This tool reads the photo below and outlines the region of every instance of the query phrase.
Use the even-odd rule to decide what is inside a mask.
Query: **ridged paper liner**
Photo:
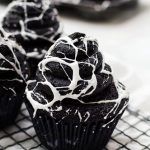
[[[32,116],[33,116],[33,109],[29,102],[26,102],[27,108],[31,116],[33,123],[34,127],[38,137],[42,144],[44,146],[49,150],[100,150],[104,148],[108,142],[111,136],[111,135],[115,128],[118,121],[122,115],[123,114],[118,115],[113,121],[106,126],[104,126],[104,124],[100,122],[90,123],[79,123],[81,122],[75,124],[71,122],[69,123],[64,123],[62,122],[56,123],[55,119],[48,115],[48,113],[43,111],[41,112],[37,112],[37,113],[34,119]]]
[[[22,99],[24,98],[20,97],[16,97],[10,100],[9,101],[9,96],[8,96],[5,94],[7,96],[3,97],[1,97],[0,100],[0,128],[3,128],[13,123],[16,118],[18,114],[22,103]],[[3,98],[3,100],[1,99]]]

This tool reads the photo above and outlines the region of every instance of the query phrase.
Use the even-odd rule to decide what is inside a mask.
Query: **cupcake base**
[[[8,126],[9,125],[13,124],[19,112],[21,107],[22,101],[20,98],[11,99],[11,100],[3,98],[4,99],[0,99],[0,129],[1,129]]]
[[[103,122],[79,123],[71,123],[73,122],[67,123],[63,122],[63,120],[59,122],[56,122],[56,120],[48,115],[48,113],[41,110],[38,110],[35,117],[32,117],[33,115],[33,109],[29,102],[26,102],[26,105],[31,117],[33,122],[34,127],[38,137],[42,144],[44,146],[49,150],[97,150],[101,150],[105,147],[109,140],[118,122],[122,115],[123,114],[120,114],[111,122],[107,125],[104,124],[107,124]]]

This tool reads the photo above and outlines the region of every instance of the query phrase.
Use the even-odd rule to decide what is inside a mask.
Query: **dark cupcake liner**
[[[48,113],[43,111],[37,111],[37,113],[35,117],[33,117],[33,109],[29,102],[26,102],[26,105],[32,119],[34,128],[41,143],[44,146],[49,150],[101,150],[105,147],[109,140],[118,122],[122,115],[122,114],[119,115],[111,122],[108,125],[104,126],[104,123],[100,122],[90,123],[75,123],[75,124],[71,122],[69,123],[65,123],[62,121],[58,122],[57,123],[55,119],[48,115]]]
[[[3,101],[1,97],[0,99],[0,129],[1,129],[8,126],[9,125],[13,124],[18,114],[22,104],[22,99],[24,98],[20,97],[16,97],[10,100],[9,101],[9,97],[7,97],[7,93],[6,92],[6,97],[3,97]]]

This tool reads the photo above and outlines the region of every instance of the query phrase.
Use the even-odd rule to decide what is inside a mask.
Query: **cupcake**
[[[15,40],[18,43],[24,48],[27,54],[28,61],[31,69],[31,75],[34,77],[39,61],[43,58],[46,52],[49,48],[61,34],[61,28],[59,20],[57,11],[53,6],[49,0],[16,0],[18,1],[13,1],[8,7],[6,12],[2,20],[2,26],[7,34],[8,37]]]
[[[29,75],[28,70],[28,66],[26,60],[26,56],[25,52],[22,47],[19,46],[13,41],[5,39],[4,35],[2,31],[0,31],[0,128],[6,127],[8,125],[12,123],[15,119],[20,109],[20,107],[23,101],[23,94],[25,90],[26,83],[25,82]]]
[[[114,129],[128,104],[128,94],[125,89],[125,86],[114,78],[111,68],[105,61],[103,56],[99,49],[98,43],[95,39],[87,37],[85,34],[79,33],[75,33],[67,37],[63,37],[57,40],[54,44],[48,51],[43,60],[39,64],[35,80],[29,81],[26,90],[26,105],[32,119],[35,130],[41,142],[47,149],[52,150],[58,149],[65,150],[99,150],[103,149],[109,140]]]
[[[67,9],[71,11],[72,11],[72,9],[78,10],[75,12],[78,13],[80,17],[81,16],[88,19],[109,19],[118,14],[125,11],[125,10],[135,8],[133,7],[137,6],[138,0],[56,0],[55,2],[57,7],[64,11]]]

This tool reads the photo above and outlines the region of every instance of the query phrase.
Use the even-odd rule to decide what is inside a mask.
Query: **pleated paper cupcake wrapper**
[[[12,100],[6,99],[4,103],[4,101],[2,102],[0,102],[0,129],[4,127],[8,127],[7,126],[12,124],[15,120],[18,114],[21,107],[22,102],[22,98],[17,97],[14,99],[10,99]],[[1,104],[2,103],[4,104]]]
[[[35,118],[32,117],[33,115],[33,109],[31,105],[27,102],[26,105],[32,119],[34,128],[41,143],[44,146],[49,150],[101,150],[105,147],[109,140],[111,136],[111,135],[115,128],[118,121],[122,115],[123,114],[118,115],[113,121],[106,126],[100,122],[92,123],[79,123],[74,124],[70,122],[71,123],[65,123],[61,122],[57,123],[53,117],[48,116],[46,112],[38,112]]]

